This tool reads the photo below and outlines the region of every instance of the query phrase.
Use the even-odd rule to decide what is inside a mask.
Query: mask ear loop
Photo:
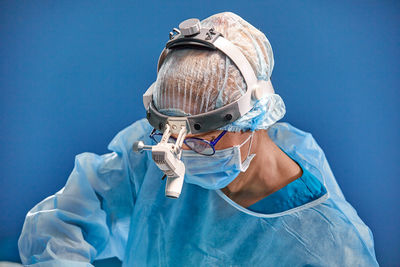
[[[240,148],[246,143],[250,140],[250,143],[247,156],[250,154],[250,150],[252,145],[254,132],[253,130],[251,134],[242,144],[239,145],[239,149]]]
[[[241,144],[239,145],[239,149],[246,143],[250,140],[249,148],[248,151],[246,159],[243,161],[243,163],[247,161],[246,160],[252,160],[250,159],[254,158],[255,154],[250,155],[251,148],[252,146],[254,131],[252,131],[251,135]]]
[[[250,137],[250,142],[248,152],[247,157],[249,157],[252,145],[254,132],[253,130],[252,133]]]

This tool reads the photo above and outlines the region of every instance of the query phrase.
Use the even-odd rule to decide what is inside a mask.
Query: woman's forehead
[[[216,137],[224,131],[222,130],[213,130],[208,132],[196,134],[187,134],[185,138],[189,138],[193,137],[205,139],[209,138]],[[171,134],[172,137],[177,138],[178,135],[176,134]],[[227,133],[229,133],[228,131]]]
[[[192,137],[202,138],[205,139],[210,138],[214,138],[216,137],[224,131],[222,130],[213,130],[215,131],[210,131],[205,133],[197,134],[189,134],[185,137],[187,138]],[[244,133],[245,133],[245,131],[237,132],[231,132],[227,131],[225,135],[228,136],[238,136]]]
[[[224,131],[222,130],[215,130],[207,132],[196,134],[187,134],[185,138],[189,138],[193,137],[205,139],[206,140],[215,138]],[[237,135],[238,136],[248,131],[235,132],[231,132],[227,131],[225,135],[228,136],[233,136]],[[177,138],[178,135],[176,134],[171,134],[172,137]]]
[[[220,130],[212,130],[214,131],[204,132],[206,133],[193,134],[189,134],[185,137],[188,138],[193,137],[207,139],[205,138],[210,138],[215,137],[222,133],[224,131]]]

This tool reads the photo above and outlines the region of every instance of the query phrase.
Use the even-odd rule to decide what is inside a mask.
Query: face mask
[[[182,150],[182,160],[185,165],[185,182],[198,185],[204,188],[214,190],[224,188],[238,176],[240,172],[245,172],[249,166],[252,159],[254,158],[255,154],[250,155],[250,151],[252,143],[252,139],[254,132],[241,144],[230,148],[220,150],[216,150],[214,155],[208,156],[201,155],[191,150]],[[240,149],[245,143],[250,140],[250,143],[246,160],[242,164]]]

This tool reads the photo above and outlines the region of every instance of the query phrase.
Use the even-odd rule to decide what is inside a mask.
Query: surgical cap
[[[159,71],[153,95],[153,100],[156,107],[160,112],[170,116],[183,116],[196,115],[217,109],[235,101],[245,94],[247,87],[243,77],[233,62],[222,51],[185,48],[170,51]],[[274,64],[272,48],[267,38],[263,33],[234,13],[224,12],[209,17],[201,22],[203,27],[212,27],[240,49],[251,65],[258,79],[267,81],[270,79]],[[271,94],[257,101],[249,112],[237,120],[219,129],[236,132],[251,130],[266,129],[284,116],[285,112],[285,104],[278,94]]]

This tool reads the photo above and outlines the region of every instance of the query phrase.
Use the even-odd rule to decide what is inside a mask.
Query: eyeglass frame
[[[223,130],[216,138],[210,141],[201,138],[195,137],[189,137],[184,139],[183,143],[187,146],[192,150],[197,153],[201,155],[207,156],[211,156],[215,154],[215,146],[220,139],[224,136],[227,131],[225,130]],[[185,141],[189,139],[194,139],[207,143],[212,148],[213,152],[212,154],[203,154],[196,151],[190,146]],[[153,129],[149,136],[151,139],[157,143],[158,143],[154,136],[156,135],[160,136],[164,135],[161,133],[157,133],[157,129]],[[177,139],[171,136],[168,138],[172,138],[175,142]]]

